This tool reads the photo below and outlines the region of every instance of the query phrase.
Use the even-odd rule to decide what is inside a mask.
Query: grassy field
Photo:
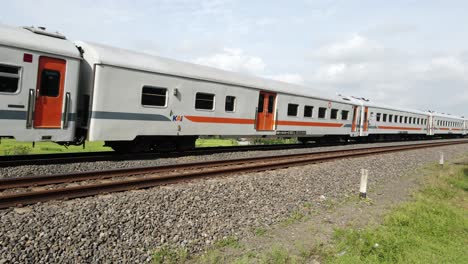
[[[70,146],[67,148],[52,142],[37,142],[34,148],[31,142],[18,142],[13,139],[1,139],[0,150],[0,155],[14,155],[37,154],[63,153],[80,152],[91,152],[108,151],[112,151],[112,149],[108,147],[104,147],[104,142],[100,141],[96,142],[86,142],[85,147],[81,146]],[[237,145],[237,141],[233,139],[199,139],[195,142],[197,147],[205,147],[228,146],[232,146]]]
[[[37,154],[62,153],[75,152],[90,152],[107,151],[111,151],[112,149],[107,147],[103,147],[104,142],[86,142],[85,147],[81,146],[70,146],[67,148],[52,142],[37,142],[34,148],[31,142],[18,142],[13,139],[1,139],[0,150],[0,155],[14,155]]]
[[[463,165],[451,165],[443,169],[434,166],[435,176],[429,178],[430,184],[422,191],[415,195],[415,200],[400,206],[389,214],[382,225],[376,228],[369,228],[362,230],[337,230],[335,236],[335,250],[328,253],[327,263],[468,263],[468,162]]]
[[[234,139],[197,139],[196,143],[196,147],[207,147],[226,146],[234,146],[238,145],[237,141]]]

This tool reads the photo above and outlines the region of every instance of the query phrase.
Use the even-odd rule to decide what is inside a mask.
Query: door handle
[[[254,129],[257,129],[257,124],[258,112],[258,108],[257,106],[255,110],[254,125]]]
[[[69,116],[71,100],[71,96],[70,92],[67,92],[65,96],[64,116],[63,121],[63,127],[64,129],[68,128],[69,119],[68,115]]]
[[[36,95],[34,89],[30,89],[29,91],[28,104],[27,117],[26,128],[31,128],[32,126],[33,120],[33,116],[35,104]]]

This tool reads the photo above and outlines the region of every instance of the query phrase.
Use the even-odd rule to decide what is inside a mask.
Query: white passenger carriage
[[[463,135],[464,123],[464,118],[456,116],[446,114],[436,113],[431,113],[432,119],[429,135],[440,136],[451,136],[455,137]]]
[[[121,150],[130,148],[135,149],[138,145],[145,150],[167,144],[174,144],[182,147],[193,146],[196,137],[202,135],[218,135],[236,137],[275,136],[313,137],[334,136],[349,137],[352,125],[355,102],[341,96],[323,97],[306,93],[304,89],[295,85],[232,73],[206,67],[91,43],[78,42],[77,46],[84,51],[84,61],[81,68],[82,84],[82,109],[89,105],[90,121],[79,119],[80,124],[87,124],[88,136],[89,140],[105,140],[109,146]]]
[[[366,130],[370,139],[381,139],[413,138],[424,138],[428,133],[428,126],[430,115],[428,112],[419,111],[410,109],[400,108],[365,102],[364,105],[368,114],[368,128]]]
[[[82,144],[85,139],[92,141],[105,141],[107,145],[118,151],[146,151],[170,148],[183,150],[193,148],[197,136],[217,135],[227,137],[296,137],[301,141],[330,141],[398,139],[436,137],[457,137],[468,133],[468,123],[466,119],[454,116],[385,106],[371,103],[362,98],[328,95],[299,86],[215,69],[87,42],[70,42],[61,34],[48,32],[41,28],[16,28],[0,25],[0,137],[13,137],[20,141],[52,141],[62,144]]]
[[[48,141],[65,142],[75,140],[75,122],[79,72],[79,67],[81,56],[74,44],[58,33],[51,33],[39,28],[17,28],[0,25],[0,136],[11,136],[20,141]]]

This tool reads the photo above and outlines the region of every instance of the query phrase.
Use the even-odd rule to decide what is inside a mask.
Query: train
[[[0,25],[0,136],[30,142],[51,141],[63,145],[80,145],[87,141],[104,141],[106,145],[119,152],[142,152],[166,149],[186,150],[194,148],[196,139],[202,136],[218,136],[230,138],[278,137],[297,138],[300,142],[371,141],[387,140],[464,137],[468,133],[468,120],[460,116],[395,107],[373,103],[364,98],[339,95],[323,95],[303,86],[230,72],[90,42],[68,40],[63,34],[49,31],[42,27],[16,27]]]

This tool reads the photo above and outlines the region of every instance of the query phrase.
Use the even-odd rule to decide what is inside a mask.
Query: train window
[[[318,118],[325,118],[326,116],[326,114],[327,108],[323,107],[319,107]]]
[[[413,117],[409,117],[409,121],[408,119],[409,122],[407,123],[412,124],[413,122]]]
[[[225,111],[228,112],[233,112],[235,111],[235,107],[236,97],[232,96],[226,96],[225,103]]]
[[[403,123],[403,116],[400,116],[399,123]]]
[[[381,118],[381,113],[377,113],[376,117],[376,121],[379,122],[380,122]]]
[[[408,118],[406,115],[404,118],[404,123],[407,124],[408,122]]]
[[[288,104],[287,115],[290,116],[297,116],[298,109],[298,105],[296,104]]]
[[[268,113],[273,113],[274,105],[275,101],[275,97],[274,95],[270,95],[268,98],[269,98],[268,101]]]
[[[389,114],[389,120],[387,121],[392,122],[393,122],[393,115],[391,114]]]
[[[40,90],[39,92],[41,96],[54,97],[58,97],[59,95],[60,80],[61,76],[59,71],[51,70],[44,69],[41,74],[41,79]]]
[[[395,115],[395,117],[394,122],[397,123],[398,123],[398,115]]]
[[[169,91],[165,88],[157,87],[145,86],[142,88],[142,92],[141,103],[144,106],[154,106],[165,107],[167,102],[167,91]]]
[[[381,121],[386,122],[387,122],[387,114],[383,114],[383,120]]]
[[[313,114],[313,108],[315,107],[306,105],[304,107],[304,117],[309,117],[311,118]]]
[[[257,108],[258,113],[262,113],[263,112],[264,104],[264,95],[262,94],[259,95],[258,110]]]
[[[195,109],[200,110],[214,110],[214,103],[215,95],[213,94],[202,93],[198,93],[196,94]]]
[[[338,113],[338,109],[331,109],[331,112],[330,119],[337,119]]]
[[[343,110],[342,110],[341,114],[342,120],[348,120],[349,115],[349,111]]]
[[[20,74],[20,69],[21,68],[12,66],[0,65],[0,92],[7,93],[14,93],[18,90],[19,86]]]

